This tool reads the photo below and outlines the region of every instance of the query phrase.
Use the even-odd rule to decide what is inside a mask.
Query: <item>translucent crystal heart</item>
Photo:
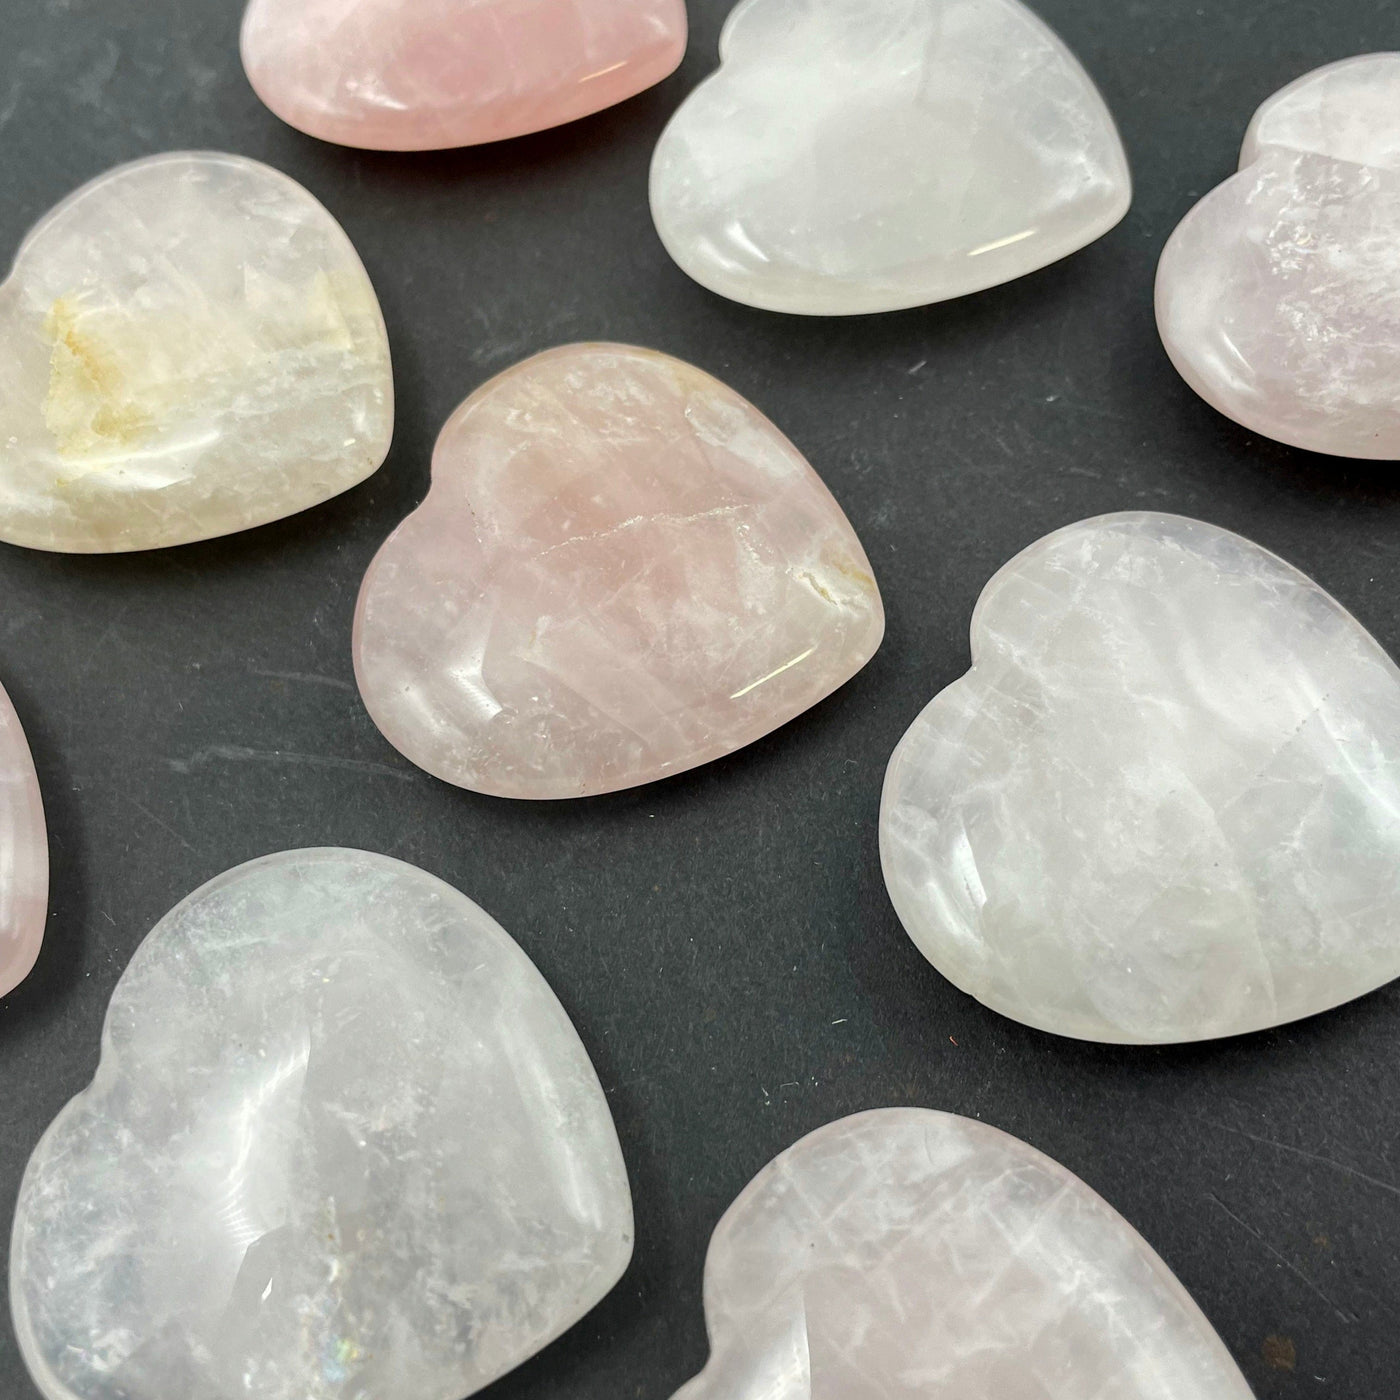
[[[1368,633],[1316,584],[1265,550],[1224,530],[1178,517],[1146,513],[1108,516],[1070,526],[1034,544],[1002,568],[985,588],[972,621],[972,669],[933,700],[903,738],[889,764],[879,828],[888,893],[913,941],[942,974],[992,1008],[1042,1030],[1112,1043],[1190,1041],[1262,1029],[1325,1010],[1380,986],[1400,973],[1400,673]]]
[[[96,1079],[59,1114],[31,1157],[17,1206],[11,1256],[11,1299],[20,1351],[47,1400],[347,1399],[460,1400],[519,1363],[576,1321],[620,1278],[632,1251],[632,1208],[617,1137],[596,1075],[563,1009],[518,946],[475,904],[436,878],[380,855],[327,849],[281,853],[227,872],[181,903],[143,942],[112,996]]]
[[[7,694],[0,688],[0,998],[12,990],[31,972],[39,953],[46,921],[49,873],[47,832],[39,786],[32,757],[18,718]]]
[[[1128,1223],[1066,1169],[1014,1138],[977,1122],[924,1109],[898,1108],[865,1113],[822,1127],[779,1156],[740,1195],[716,1228],[706,1263],[704,1293],[712,1356],[704,1372],[679,1391],[677,1400],[1086,1400],[1252,1400],[1251,1392],[1218,1337],[1174,1276]]]
[[[777,311],[827,315],[885,311],[953,298],[1018,277],[1082,248],[1116,225],[1130,206],[1131,182],[1121,142],[1102,98],[1064,43],[1017,0],[742,0],[721,35],[721,69],[692,93],[665,130],[654,155],[650,203],[661,240],[681,268],[704,286],[734,300]]]
[[[368,477],[384,460],[392,433],[393,395],[387,338],[374,291],[345,233],[309,193],[280,173],[241,157],[206,153],[162,155],[115,169],[70,196],[39,223],[19,251],[12,275],[0,288],[0,540],[41,549],[71,552],[127,551],[186,543],[260,525],[318,504]]]
[[[1299,448],[1357,458],[1400,459],[1400,52],[1353,58],[1312,72],[1275,95],[1258,110],[1244,143],[1240,171],[1201,200],[1179,225],[1163,252],[1157,279],[1157,320],[1165,347],[1186,382],[1219,411],[1256,432]]]
[[[244,67],[256,92],[272,111],[296,128],[327,141],[371,149],[416,150],[464,146],[522,135],[578,119],[635,95],[669,75],[679,65],[686,46],[687,21],[684,0],[411,0],[251,0],[245,15],[241,43]]]
[[[657,779],[729,753],[788,721],[846,682],[873,654],[883,634],[884,614],[868,560],[844,515],[804,458],[755,408],[711,376],[662,354],[618,345],[575,345],[529,359],[483,386],[448,420],[434,452],[432,489],[424,503],[387,541],[365,577],[356,620],[355,665],[364,703],[387,738],[412,761],[450,783],[507,797],[556,798],[607,792]]]

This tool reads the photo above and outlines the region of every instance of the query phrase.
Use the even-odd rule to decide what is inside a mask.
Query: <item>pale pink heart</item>
[[[688,28],[684,0],[251,0],[244,18],[241,43],[244,68],[257,94],[273,112],[297,129],[324,140],[367,149],[422,150],[466,146],[518,136],[570,122],[632,97],[674,72],[684,53]]]
[[[1257,111],[1245,137],[1239,171],[1205,196],[1187,213],[1163,249],[1156,284],[1156,313],[1163,344],[1182,377],[1207,403],[1249,429],[1298,448],[1358,459],[1400,460],[1400,52],[1361,55],[1308,73],[1267,100]]]
[[[0,997],[14,989],[31,972],[40,950],[46,918],[48,887],[48,852],[46,826],[40,792],[32,757],[15,711],[6,693],[0,688]]]
[[[714,378],[667,355],[620,345],[573,345],[543,353],[503,373],[474,393],[448,421],[434,450],[432,487],[424,503],[386,542],[365,576],[355,623],[355,669],[367,709],[391,743],[419,766],[451,783],[503,797],[558,798],[607,792],[655,780],[730,753],[788,721],[842,685],[871,658],[883,635],[884,613],[869,561],[842,511],[806,460],[752,405]]]

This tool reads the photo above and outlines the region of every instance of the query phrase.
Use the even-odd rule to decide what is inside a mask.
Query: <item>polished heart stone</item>
[[[894,1108],[860,1114],[822,1127],[779,1156],[741,1193],[714,1233],[705,1268],[704,1303],[712,1349],[708,1367],[675,1396],[683,1400],[1090,1400],[1253,1400],[1249,1388],[1211,1326],[1167,1267],[1126,1221],[1070,1172],[1025,1144],[979,1122],[924,1109]]]
[[[507,371],[474,393],[450,419],[437,442],[429,497],[386,542],[365,577],[355,623],[355,662],[361,693],[380,730],[412,761],[448,782],[503,797],[558,798],[606,792],[658,779],[729,753],[783,724],[841,686],[873,655],[883,635],[884,613],[869,563],[844,514],[803,457],[754,407],[709,375],[661,354],[619,345],[575,345],[546,352]]]
[[[783,0],[743,0],[730,16],[720,40],[722,68],[689,96],[661,137],[651,169],[651,207],[661,240],[682,269],[707,288],[734,300],[777,311],[829,315],[885,311],[945,300],[1017,278],[1080,249],[1117,225],[1129,207],[1132,182],[1111,115],[1093,84],[1061,40],[1017,0],[829,0],[819,5]]]
[[[630,1194],[616,1134],[599,1082],[565,1012],[518,945],[476,905],[443,882],[398,861],[357,851],[325,849],[279,853],[227,872],[181,903],[142,943],[112,996],[95,1081],[57,1116],[34,1152],[22,1183],[12,1242],[10,1299],[21,1353],[46,1400],[461,1400],[530,1356],[593,1307],[621,1276],[633,1249]]]
[[[1243,146],[1240,171],[1201,200],[1184,219],[1164,249],[1157,278],[1157,319],[1165,348],[1187,383],[1220,412],[1266,437],[1314,451],[1356,458],[1400,459],[1400,52],[1352,58],[1308,74],[1270,99],[1255,116]]]
[[[251,0],[243,23],[241,48],[246,73],[259,96],[281,119],[312,136],[350,146],[388,150],[418,150],[465,146],[513,137],[570,122],[620,102],[661,81],[679,65],[686,46],[687,22],[684,0],[356,0]]]
[[[31,971],[38,956],[46,922],[49,873],[47,829],[35,767],[16,712],[4,690],[0,688],[0,998],[15,988]]]
[[[888,893],[914,943],[947,978],[992,1008],[1039,1029],[1109,1043],[1193,1041],[1268,1028],[1336,1006],[1400,976],[1400,672],[1369,634],[1316,584],[1265,550],[1227,531],[1174,516],[1143,513],[1107,516],[1070,526],[1034,544],[1002,568],[985,588],[972,621],[972,669],[933,700],[905,735],[889,763],[879,827]]]
[[[375,294],[351,243],[313,196],[285,176],[240,156],[173,153],[117,168],[76,192],[44,218],[21,247],[11,276],[0,288],[0,540],[66,553],[126,551],[186,543],[261,525],[315,505],[369,477],[385,458],[392,432],[393,391],[386,335]]]

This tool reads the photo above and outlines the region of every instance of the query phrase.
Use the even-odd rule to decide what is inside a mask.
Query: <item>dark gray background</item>
[[[680,73],[639,100],[566,129],[486,149],[408,158],[318,145],[264,112],[244,82],[235,49],[240,0],[0,0],[0,263],[50,204],[114,163],[171,148],[220,148],[265,160],[301,180],[343,222],[375,279],[393,342],[400,409],[393,454],[372,481],[312,513],[229,539],[142,556],[66,558],[0,547],[0,673],[28,729],[48,807],[53,863],[52,917],[38,970],[0,1006],[0,1228],[5,1234],[26,1155],[52,1116],[92,1075],[108,994],[143,934],[182,896],[229,866],[279,848],[338,843],[393,854],[442,876],[477,900],[522,942],[571,1012],[607,1089],[634,1182],[637,1256],[620,1286],[569,1335],[490,1390],[493,1400],[663,1400],[704,1362],[700,1269],[710,1228],[753,1172],[806,1131],[853,1110],[908,1102],[979,1116],[1054,1155],[1109,1199],[1165,1257],[1223,1335],[1260,1396],[1396,1400],[1400,1376],[1400,1109],[1394,1089],[1400,1006],[1397,987],[1284,1031],[1201,1048],[1130,1051],[1060,1041],[999,1018],[955,991],[918,956],[887,903],[877,862],[876,817],[884,761],[919,707],[966,668],[968,617],[981,585],[1009,555],[1059,524],[1124,507],[1172,509],[1242,531],[1310,572],[1400,654],[1400,475],[1261,443],[1212,413],[1172,373],[1154,332],[1150,284],[1161,244],[1196,197],[1228,174],[1252,108],[1280,85],[1326,60],[1400,44],[1395,0],[1041,0],[1040,11],[1074,46],[1117,114],[1137,177],[1136,205],[1121,228],[1065,264],[951,305],[852,321],[789,319],[723,302],[686,280],[656,242],[645,202],[648,156],[666,118],[711,68],[727,0],[692,0],[693,45]],[[353,686],[348,634],[359,579],[378,544],[423,495],[437,427],[486,376],[545,346],[591,337],[663,348],[720,376],[766,411],[805,451],[846,509],[874,562],[889,614],[888,638],[872,665],[829,701],[754,747],[689,775],[620,796],[562,805],[511,804],[444,787],[399,759],[364,714]],[[8,1325],[0,1325],[0,1397],[33,1400]]]

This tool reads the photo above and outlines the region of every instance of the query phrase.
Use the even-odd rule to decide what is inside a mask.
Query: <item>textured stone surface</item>
[[[1005,282],[1072,253],[1113,228],[1130,206],[1128,165],[1111,116],[1087,75],[1056,35],[1016,0],[745,0],[730,15],[721,39],[722,68],[690,95],[661,137],[651,171],[651,206],[660,237],[681,268],[709,289],[753,306],[807,314],[878,312],[943,300]]]
[[[784,723],[839,687],[871,658],[883,634],[883,610],[869,563],[845,516],[802,456],[757,410],[711,376],[659,353],[616,345],[575,345],[534,356],[481,387],[447,422],[434,452],[432,489],[425,502],[387,541],[365,577],[356,620],[355,663],[364,702],[387,738],[411,760],[450,783],[508,797],[553,798],[599,793],[651,781],[729,753]]]
[[[21,1352],[47,1400],[460,1400],[517,1364],[584,1315],[619,1279],[633,1248],[630,1197],[616,1134],[596,1075],[563,1009],[518,946],[475,904],[439,880],[384,856],[332,849],[281,853],[227,872],[179,905],[143,942],[112,996],[96,1079],[60,1113],[34,1152],[20,1192],[11,1253],[11,1299]]]
[[[381,465],[392,435],[393,393],[387,341],[375,294],[353,247],[331,216],[300,185],[266,167],[236,156],[203,153],[162,155],[115,169],[79,190],[49,213],[23,242],[11,276],[0,288],[0,539],[40,549],[75,552],[123,551],[186,543],[262,524],[313,506],[361,481]]]
[[[629,98],[671,74],[684,55],[687,25],[683,0],[378,0],[251,0],[245,15],[241,46],[245,69],[257,94],[280,118],[315,137],[348,145],[387,150],[416,150],[470,145],[523,135],[577,119]]]
[[[1257,1030],[1318,1012],[1373,989],[1400,974],[1400,673],[1367,632],[1312,581],[1254,544],[1207,524],[1149,513],[1108,516],[1073,525],[1034,544],[1001,569],[985,588],[972,621],[973,670],[935,697],[899,744],[888,768],[881,818],[881,850],[889,893],[911,938],[945,976],[997,1011],[1058,1034],[1115,1042],[1187,1041]]]
[[[1157,279],[1157,320],[1167,352],[1187,382],[1214,407],[1254,431],[1301,448],[1357,458],[1400,459],[1400,52],[1352,58],[1306,75],[1262,105],[1244,142],[1240,171],[1201,200],[1187,215],[1164,250]]]
[[[898,1107],[850,1117],[813,1132],[766,1167],[730,1208],[715,1231],[705,1269],[705,1307],[713,1353],[706,1370],[678,1393],[676,1400],[1091,1400],[1252,1400],[1251,1392],[1211,1327],[1170,1271],[1124,1220],[1070,1172],[1023,1143],[981,1123],[923,1109]]]
[[[0,688],[0,998],[9,992],[29,974],[38,956],[46,922],[48,885],[48,848],[45,818],[33,760],[18,718],[7,694]]]

